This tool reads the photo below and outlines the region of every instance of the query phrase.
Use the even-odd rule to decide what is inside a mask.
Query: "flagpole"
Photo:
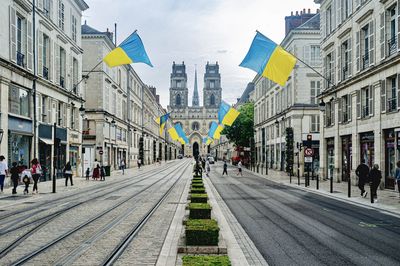
[[[335,86],[333,83],[322,74],[319,72],[314,68],[301,59],[299,58],[295,55],[291,53],[290,54],[294,57],[299,61],[312,70],[318,75],[328,82],[328,84],[332,85],[332,87]],[[256,31],[256,32],[269,39],[268,37],[267,37],[263,34],[257,30]],[[289,53],[288,51],[285,50],[285,51]]]

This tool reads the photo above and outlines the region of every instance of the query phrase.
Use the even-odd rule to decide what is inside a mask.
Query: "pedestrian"
[[[89,180],[90,172],[90,168],[88,167],[86,171],[86,180]]]
[[[368,181],[369,173],[369,167],[365,164],[365,160],[363,158],[362,162],[357,168],[355,172],[359,179],[358,182],[358,186],[360,190],[361,194],[361,196],[365,198],[366,197],[368,193],[364,188],[365,183],[369,182]]]
[[[93,171],[93,179],[98,180],[100,173],[100,168],[99,164],[97,164]]]
[[[395,172],[395,187],[396,185],[397,183],[397,189],[399,193],[399,198],[400,196],[400,161],[397,161],[396,166],[397,166]]]
[[[16,190],[19,182],[19,174],[20,172],[18,167],[16,166],[18,165],[17,162],[13,162],[12,164],[12,168],[10,169],[12,184],[13,182],[13,187],[12,194],[17,194]]]
[[[100,169],[100,175],[101,179],[99,180],[104,181],[105,181],[105,168],[103,164]]]
[[[71,165],[70,162],[67,162],[67,163],[64,167],[63,171],[65,179],[65,186],[67,186],[68,180],[69,178],[70,180],[71,186],[73,186],[72,173]]]
[[[24,168],[21,173],[22,181],[23,182],[25,186],[24,191],[24,195],[27,194],[29,194],[29,191],[28,191],[30,183],[32,182],[32,177],[30,169]]]
[[[210,166],[209,159],[207,159],[205,163],[206,176],[208,177],[209,175],[210,170]]]
[[[31,172],[34,184],[33,187],[33,194],[38,194],[38,184],[37,186],[40,177],[42,173],[41,165],[40,164],[37,159],[38,158],[34,158],[31,162],[32,163]]]
[[[242,173],[242,163],[240,159],[237,166],[238,170],[238,171],[237,175],[241,174],[239,175],[243,176]]]
[[[124,175],[125,165],[125,160],[123,159],[121,159],[120,164],[120,169],[122,170],[122,174]]]
[[[138,169],[140,169],[141,165],[141,161],[140,157],[137,161]]]
[[[223,175],[225,174],[228,175],[227,170],[228,164],[227,166],[227,161],[225,160],[224,159],[223,170],[222,176]]]
[[[373,197],[375,202],[377,202],[377,190],[380,184],[381,180],[382,177],[381,172],[379,169],[379,165],[375,163],[372,169],[369,174],[370,183],[372,196]]]
[[[6,160],[5,162],[5,158],[2,154],[0,157],[0,193],[3,193],[4,184],[5,178],[8,172],[8,166]]]

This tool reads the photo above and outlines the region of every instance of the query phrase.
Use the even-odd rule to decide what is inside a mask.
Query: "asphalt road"
[[[228,169],[229,176],[221,176],[222,169],[219,165],[215,165],[210,178],[216,188],[230,209],[266,260],[271,265],[400,265],[400,219],[371,209],[361,207],[298,189],[281,185],[246,172],[243,173],[243,177],[237,176],[233,169]]]

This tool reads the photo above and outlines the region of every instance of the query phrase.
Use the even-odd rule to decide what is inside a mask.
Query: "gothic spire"
[[[197,84],[197,69],[195,65],[195,74],[194,89],[192,101],[192,106],[199,106],[199,98]]]

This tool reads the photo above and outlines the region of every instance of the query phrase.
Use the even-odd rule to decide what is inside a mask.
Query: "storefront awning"
[[[48,145],[53,145],[53,140],[44,138],[39,138],[40,140],[41,141]]]

